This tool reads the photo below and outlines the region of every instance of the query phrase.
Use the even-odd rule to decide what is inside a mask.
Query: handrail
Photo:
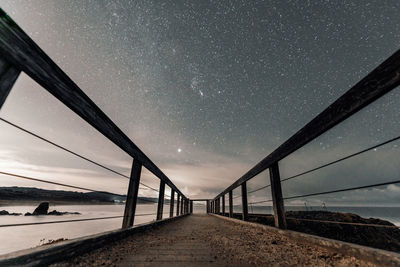
[[[142,165],[179,194],[184,195],[172,182],[113,122],[48,56],[0,7],[0,52],[3,57],[15,67],[24,72],[60,101],[111,141],[135,159],[140,161]]]

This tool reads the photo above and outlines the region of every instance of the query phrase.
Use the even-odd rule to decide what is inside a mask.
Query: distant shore
[[[0,207],[24,206],[36,206],[42,202],[46,201],[48,200],[34,200],[30,201],[24,200],[11,200],[13,201],[7,200],[0,200]],[[125,203],[121,203],[103,202],[95,202],[91,201],[83,202],[85,201],[80,202],[74,201],[50,201],[51,205],[51,206],[56,205],[125,205]]]

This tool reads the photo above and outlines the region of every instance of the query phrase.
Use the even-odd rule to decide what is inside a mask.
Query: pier
[[[84,265],[151,266],[182,266],[269,265],[326,265],[367,266],[371,265],[400,266],[400,255],[397,253],[293,231],[288,226],[290,220],[310,220],[316,223],[354,225],[354,223],[288,217],[285,211],[285,200],[356,190],[400,183],[398,179],[353,187],[341,184],[341,188],[292,196],[283,196],[281,183],[340,162],[400,139],[396,137],[291,177],[281,180],[279,165],[280,161],[400,85],[400,49],[382,63],[290,138],[229,186],[213,198],[192,199],[179,188],[173,182],[82,90],[64,73],[4,11],[0,10],[0,110],[21,71],[28,75],[62,103],[132,158],[132,168],[129,176],[120,173],[64,147],[4,118],[0,118],[5,123],[87,162],[129,179],[124,214],[117,216],[121,221],[121,229],[0,256],[0,266],[27,264],[31,266],[39,265]],[[150,188],[158,192],[157,211],[153,222],[134,227],[135,217],[144,215],[136,212],[139,186],[150,187],[140,180],[144,167],[159,179],[159,188]],[[269,215],[274,224],[269,226],[251,222],[250,205],[257,204],[248,201],[248,195],[266,188],[270,189],[272,197],[262,203],[271,203],[274,213]],[[7,173],[0,170],[1,174],[20,179],[52,184],[92,192],[98,192],[91,188],[66,183],[56,183],[15,173]],[[254,190],[247,190],[247,182],[260,174],[265,174],[266,185]],[[204,214],[193,214],[193,204],[200,201],[205,204]],[[356,224],[360,227],[378,227],[398,230],[397,226],[366,224]],[[234,199],[240,199],[241,213],[234,212]],[[77,219],[63,222],[47,221],[32,224],[68,223],[81,221]],[[27,224],[0,225],[14,229]],[[169,201],[169,216],[165,217],[165,205]],[[95,220],[117,219],[115,217],[91,218]],[[240,195],[234,197],[233,192],[236,188],[240,190]],[[171,195],[166,195],[166,187],[170,187]],[[112,191],[100,193],[115,195]]]

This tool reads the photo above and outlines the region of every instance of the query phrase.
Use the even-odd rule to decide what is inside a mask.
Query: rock
[[[54,210],[50,212],[46,215],[54,215],[58,216],[63,215],[81,215],[81,213],[77,212],[61,212]]]
[[[39,205],[34,211],[33,213],[28,213],[30,212],[25,213],[25,216],[29,216],[44,215],[53,215],[57,216],[66,215],[80,215],[80,213],[78,212],[61,212],[54,210],[50,212],[48,212],[49,206],[49,202],[43,202],[39,204]]]
[[[1,210],[0,213],[0,215],[9,215],[9,212],[5,210]]]
[[[0,212],[0,216],[3,215],[18,216],[23,214],[20,213],[9,213],[9,212],[5,210],[1,210]]]
[[[49,207],[49,202],[42,202],[42,204],[41,202],[37,208],[36,208],[32,214],[33,215],[47,215]]]

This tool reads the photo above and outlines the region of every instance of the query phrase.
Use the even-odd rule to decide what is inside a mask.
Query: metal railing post
[[[163,210],[165,194],[165,182],[161,180],[160,181],[159,196],[158,200],[157,213],[157,219],[155,220],[161,220],[163,215]]]
[[[171,193],[170,206],[170,218],[174,217],[173,216],[174,210],[174,202],[175,194],[175,190],[171,189]]]
[[[233,193],[231,189],[229,192],[229,217],[232,218],[233,218]]]
[[[193,212],[193,200],[190,200],[190,214],[194,213]]]
[[[6,60],[4,58],[0,58],[0,110],[4,103],[20,73],[21,71],[16,68]]]
[[[226,194],[222,195],[222,215],[225,216],[225,195]]]
[[[136,209],[138,192],[140,183],[140,177],[141,173],[142,165],[138,160],[134,159],[133,158],[133,163],[131,171],[131,174],[129,182],[127,196],[125,206],[124,216],[123,219],[122,228],[128,228],[132,226],[133,226],[134,222],[135,213]]]
[[[207,200],[206,203],[206,210],[207,214],[210,213],[210,200]]]
[[[281,185],[280,176],[278,163],[276,162],[269,168],[270,174],[270,179],[271,189],[273,204],[274,214],[275,226],[281,229],[286,229],[287,227],[284,205],[282,194],[282,190]]]
[[[245,182],[241,184],[242,201],[242,219],[245,221],[249,220],[248,219],[248,210],[247,193],[247,189],[246,182]]]
[[[179,213],[180,209],[180,196],[181,198],[180,194],[177,193],[177,203],[176,216],[179,216],[180,215],[180,211]]]

